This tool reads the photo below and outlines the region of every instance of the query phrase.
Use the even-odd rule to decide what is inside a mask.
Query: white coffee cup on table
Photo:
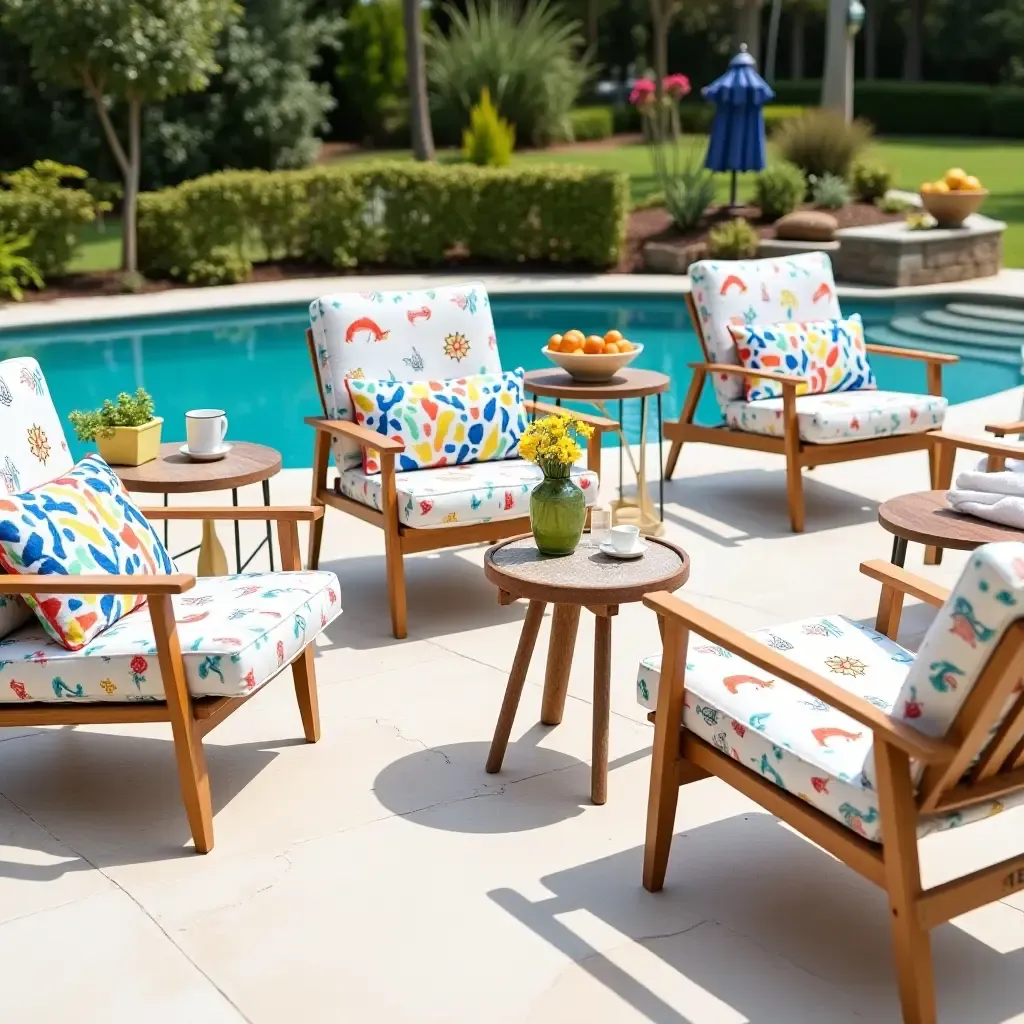
[[[229,422],[223,409],[197,409],[186,412],[186,438],[189,451],[198,454],[212,454],[220,451],[224,443]]]
[[[639,527],[635,525],[617,525],[610,529],[609,534],[613,548],[620,554],[627,554],[634,550],[639,540]]]

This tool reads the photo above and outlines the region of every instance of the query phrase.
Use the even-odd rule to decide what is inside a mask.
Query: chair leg
[[[323,505],[318,496],[322,489],[326,489],[326,479],[329,457],[329,437],[325,432],[317,430],[315,435],[312,491],[310,505]],[[310,523],[307,566],[311,570],[318,569],[325,520],[325,516]]]
[[[292,664],[293,681],[305,738],[310,743],[316,743],[320,737],[320,722],[317,690],[316,685],[313,648],[310,644]]]
[[[407,634],[407,604],[404,568],[394,467],[394,457],[392,453],[382,453],[382,508],[384,519],[387,591],[393,634],[396,639],[404,639]]]
[[[671,480],[675,470],[680,455],[683,441],[673,441],[670,446],[669,453],[666,463],[664,472],[666,481]]]
[[[787,479],[787,499],[792,531],[798,533],[804,531],[805,511],[800,450],[799,426],[796,414],[795,397],[795,388],[786,386],[783,395],[783,424]]]
[[[881,820],[886,887],[889,900],[893,947],[903,1018],[906,1024],[936,1024],[937,1016],[929,933],[918,921],[917,904],[922,892],[916,830],[918,815],[913,789],[908,755],[883,742],[875,744],[876,769]]]

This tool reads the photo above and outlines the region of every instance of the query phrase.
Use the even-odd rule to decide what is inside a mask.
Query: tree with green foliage
[[[28,47],[35,75],[59,86],[82,88],[92,99],[108,144],[124,179],[123,233],[123,268],[131,273],[137,271],[136,210],[141,165],[141,121],[143,104],[162,101],[180,93],[203,90],[218,67],[215,58],[216,42],[233,6],[229,0],[53,0],[2,0],[3,24]],[[113,119],[118,102],[126,109],[127,146],[122,140]]]

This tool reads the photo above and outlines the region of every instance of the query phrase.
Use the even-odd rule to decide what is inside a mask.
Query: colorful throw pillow
[[[868,360],[861,317],[855,314],[849,318],[809,322],[789,322],[773,324],[733,325],[729,327],[742,365],[750,369],[767,370],[804,377],[807,382],[797,387],[797,395],[877,389],[877,382]],[[747,381],[747,401],[780,397],[783,392],[782,385],[763,378]]]
[[[129,575],[170,574],[176,569],[151,525],[131,501],[117,476],[98,455],[89,455],[64,475],[31,491],[0,498],[0,564],[8,573],[53,575],[121,574]],[[79,650],[98,633],[146,601],[142,595],[65,595],[37,594],[25,598],[49,635],[69,650]]]
[[[523,369],[436,382],[373,381],[353,378],[346,380],[356,423],[404,443],[407,449],[397,456],[396,465],[399,471],[511,458],[517,456],[519,441],[527,423],[523,401]],[[364,451],[364,470],[368,473],[380,473],[379,453],[367,447]]]

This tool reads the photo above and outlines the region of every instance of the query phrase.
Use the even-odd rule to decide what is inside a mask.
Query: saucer
[[[640,558],[647,549],[647,545],[643,541],[638,539],[634,547],[629,552],[621,553],[615,549],[610,540],[608,540],[600,544],[600,548],[601,552],[613,558],[627,560]]]
[[[204,462],[216,461],[222,459],[232,450],[232,444],[223,444],[220,448],[213,451],[200,453],[189,451],[187,443],[180,446],[179,451],[181,454],[195,461]]]

